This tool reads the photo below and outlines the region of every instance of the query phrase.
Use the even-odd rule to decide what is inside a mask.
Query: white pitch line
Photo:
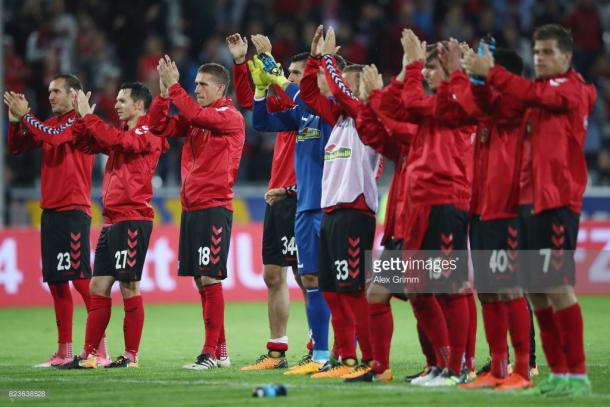
[[[157,379],[145,380],[122,378],[106,378],[97,376],[82,377],[28,378],[5,377],[0,378],[0,383],[4,382],[7,383],[26,382],[31,383],[52,381],[79,384],[97,384],[104,383],[113,384],[172,385],[218,385],[231,387],[248,388],[253,389],[264,384],[260,382],[255,383],[251,382],[239,382],[228,380],[212,380],[206,379],[186,380],[182,379],[174,380],[161,380]],[[361,391],[374,389],[376,391],[393,391],[407,393],[427,393],[432,395],[441,393],[448,394],[460,394],[453,388],[428,388],[397,384],[383,384],[375,385],[366,383],[366,387],[362,387],[357,384],[351,385],[341,383],[333,384],[327,383],[313,382],[311,383],[290,383],[285,385],[288,389],[292,388],[305,389],[323,389],[344,390],[348,388],[357,391]],[[502,397],[527,397],[517,393],[489,391],[475,391],[471,394],[481,394],[492,395]],[[610,400],[610,394],[606,393],[595,393],[590,396],[584,397],[579,397],[578,400],[597,399],[601,399]],[[563,400],[569,397],[557,398],[557,400]],[[550,398],[544,398],[544,400],[553,400]],[[463,394],[467,394],[465,390]]]

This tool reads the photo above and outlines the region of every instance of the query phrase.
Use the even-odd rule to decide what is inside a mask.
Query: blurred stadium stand
[[[166,52],[178,62],[183,87],[192,91],[196,68],[203,62],[215,61],[229,67],[232,63],[223,38],[236,31],[244,35],[263,33],[271,37],[274,55],[285,62],[292,54],[306,50],[317,23],[336,27],[342,55],[354,63],[375,63],[387,78],[399,71],[402,52],[398,38],[403,27],[410,27],[428,42],[451,36],[475,45],[485,33],[492,33],[499,44],[519,50],[531,74],[530,36],[534,26],[555,21],[571,28],[575,39],[574,67],[588,80],[596,84],[599,96],[594,113],[589,119],[586,152],[591,184],[583,208],[584,217],[610,217],[610,39],[610,0],[577,0],[384,0],[378,1],[350,0],[217,0],[3,0],[4,89],[26,93],[34,112],[42,118],[48,117],[47,87],[49,78],[58,73],[75,72],[93,93],[98,113],[110,122],[118,121],[113,108],[117,88],[122,81],[135,79],[149,84],[154,94],[158,94],[157,59]],[[235,218],[236,222],[261,221],[264,207],[262,196],[270,172],[274,135],[257,132],[248,124],[246,145],[239,174]],[[7,155],[5,171],[6,198],[5,225],[37,225],[39,220],[38,193],[40,152],[16,157]],[[155,205],[159,222],[176,222],[180,210],[177,191],[180,175],[180,142],[172,139],[172,149],[161,159],[155,183]],[[94,223],[100,221],[99,191],[105,158],[99,155],[94,169]],[[393,169],[387,168],[381,184],[386,186]],[[251,115],[244,111],[248,123]]]

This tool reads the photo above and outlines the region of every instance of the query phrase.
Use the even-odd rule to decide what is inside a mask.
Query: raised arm
[[[75,118],[70,118],[64,123],[58,126],[49,126],[41,121],[30,112],[29,104],[24,95],[11,92],[5,92],[4,97],[5,104],[9,107],[9,111],[12,117],[12,122],[20,122],[23,127],[27,129],[32,138],[37,141],[47,143],[56,146],[72,141],[73,137],[71,127]]]
[[[148,112],[150,120],[149,127],[152,135],[163,137],[186,137],[190,126],[188,120],[180,116],[169,116],[169,99],[162,96],[157,96],[153,101]]]
[[[489,72],[488,80],[491,85],[500,92],[523,101],[527,106],[535,106],[559,112],[567,112],[576,108],[583,102],[581,92],[577,91],[567,79],[563,78],[553,79],[542,81],[532,82],[518,75],[511,73],[501,66],[495,65]]]
[[[300,83],[300,96],[305,104],[318,116],[332,126],[335,124],[341,112],[341,108],[335,103],[328,98],[322,95],[318,86],[317,78],[320,67],[320,60],[310,56],[307,60],[302,79]]]
[[[527,106],[535,106],[559,112],[568,112],[578,107],[583,101],[583,94],[571,84],[571,80],[567,78],[558,78],[532,82],[518,75],[511,73],[501,66],[495,64],[492,56],[487,50],[485,55],[478,55],[473,51],[465,53],[462,63],[469,74],[485,77],[490,86],[494,87],[498,92],[508,95],[522,101]]]
[[[86,114],[82,120],[88,131],[98,144],[107,150],[118,151],[130,154],[146,154],[162,148],[166,141],[159,143],[159,139],[151,138],[149,134],[149,126],[145,125],[134,128],[130,130],[120,130],[106,123],[96,116],[92,114]]]
[[[234,120],[239,113],[234,110],[226,106],[216,107],[209,106],[203,107],[197,104],[177,82],[169,88],[169,98],[179,111],[182,116],[188,120],[192,125],[210,130],[215,133],[220,134],[230,133],[238,130],[242,127],[240,120]]]
[[[259,131],[271,132],[286,131],[296,131],[299,127],[300,114],[296,106],[287,111],[281,112],[276,112],[272,113],[268,111],[266,100],[264,99],[256,99],[254,105],[252,123],[254,128]]]
[[[400,144],[410,145],[417,133],[417,125],[408,122],[396,120],[388,116],[381,108],[382,99],[387,92],[397,92],[389,87],[386,87],[378,90],[374,90],[370,93],[367,105],[368,105],[375,114],[378,120],[383,126],[388,135]],[[398,89],[398,95],[400,95],[400,89]]]
[[[329,88],[338,103],[347,113],[351,118],[356,118],[359,106],[362,104],[349,88],[337,65],[336,61],[333,55],[328,54],[323,57],[323,63],[324,71]]]
[[[88,154],[95,154],[102,153],[108,155],[111,153],[110,149],[103,146],[96,140],[88,129],[83,119],[78,117],[73,125],[73,131],[74,139],[73,143],[76,148],[81,151]]]

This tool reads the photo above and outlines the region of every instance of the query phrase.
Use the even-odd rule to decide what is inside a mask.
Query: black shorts
[[[534,215],[532,205],[521,205],[519,209],[519,223],[521,239],[521,247],[526,255],[521,256],[524,260],[519,267],[521,280],[526,291],[533,293],[542,292],[548,292],[549,288],[565,285],[575,285],[575,273],[574,252],[576,248],[580,215],[565,207],[547,210]]]
[[[183,211],[181,217],[178,271],[178,276],[200,276],[213,277],[221,280],[227,278],[227,261],[230,244],[232,221],[232,212],[223,207],[216,207],[195,211]]]
[[[393,257],[391,253],[396,254],[402,251],[403,247],[403,240],[401,239],[390,238],[384,246],[384,250],[380,255],[380,260],[389,260]],[[390,291],[392,296],[403,301],[408,301],[407,293],[403,292],[396,292],[395,288],[395,284],[391,283],[383,283],[378,282],[374,283],[385,287]],[[399,256],[402,258],[402,255]]]
[[[117,280],[124,282],[141,281],[142,273],[153,225],[153,221],[133,220],[120,222],[110,226],[103,227],[99,237],[95,253],[94,271],[93,276],[112,276]]]
[[[498,219],[486,221],[482,221],[478,215],[471,219],[470,228],[470,241],[471,255],[474,271],[475,288],[481,293],[497,293],[501,290],[520,286],[518,269],[519,265],[519,243],[518,222],[517,218]]]
[[[375,228],[375,218],[361,211],[352,209],[339,209],[333,212],[323,215],[320,232],[319,277],[319,286],[321,291],[348,292],[355,292],[364,290],[365,284],[365,251],[370,251],[373,245]]]
[[[468,279],[467,236],[468,215],[466,211],[458,209],[452,205],[433,205],[430,211],[427,228],[419,251],[425,251],[428,259],[436,261],[454,259],[456,268],[446,268],[440,273],[424,273],[424,279],[419,281],[418,285],[423,284],[425,292],[442,294],[443,293],[454,293],[463,288]]]
[[[296,198],[287,198],[270,205],[266,205],[264,221],[262,248],[263,265],[273,265],[297,267],[297,248],[295,238],[294,230],[296,210]]]
[[[91,278],[90,256],[90,232],[91,218],[81,210],[61,211],[43,210],[41,222],[41,245],[43,281],[50,283],[66,282],[70,280]]]

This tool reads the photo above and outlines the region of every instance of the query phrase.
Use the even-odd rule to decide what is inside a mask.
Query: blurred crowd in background
[[[527,65],[527,74],[531,75],[531,33],[536,26],[547,23],[560,23],[571,29],[575,40],[574,67],[598,88],[598,102],[589,123],[586,150],[590,174],[590,184],[610,186],[610,11],[610,0],[386,0],[374,1],[352,0],[3,0],[4,31],[3,36],[5,89],[25,93],[35,114],[44,120],[50,115],[47,88],[50,78],[59,73],[75,73],[92,92],[97,114],[114,123],[119,122],[113,107],[120,82],[137,80],[148,84],[154,95],[158,94],[157,60],[166,52],[175,60],[181,72],[180,83],[192,92],[197,69],[200,63],[214,61],[231,68],[232,60],[226,47],[225,36],[237,32],[246,35],[262,33],[271,37],[275,59],[285,62],[293,54],[307,50],[317,24],[335,27],[342,55],[354,63],[375,63],[387,79],[400,70],[402,51],[399,39],[402,28],[409,27],[428,42],[453,37],[476,46],[480,38],[489,33],[495,37],[497,44],[517,50]],[[239,183],[264,183],[269,178],[274,140],[274,135],[258,133],[248,124],[246,144],[239,176]],[[7,157],[6,182],[8,186],[35,186],[40,175],[39,158],[36,152],[19,157]],[[172,149],[160,160],[158,183],[167,186],[180,185],[180,140],[172,140]],[[105,160],[99,156],[94,175],[94,185],[100,185]],[[249,112],[243,112],[250,123]]]

